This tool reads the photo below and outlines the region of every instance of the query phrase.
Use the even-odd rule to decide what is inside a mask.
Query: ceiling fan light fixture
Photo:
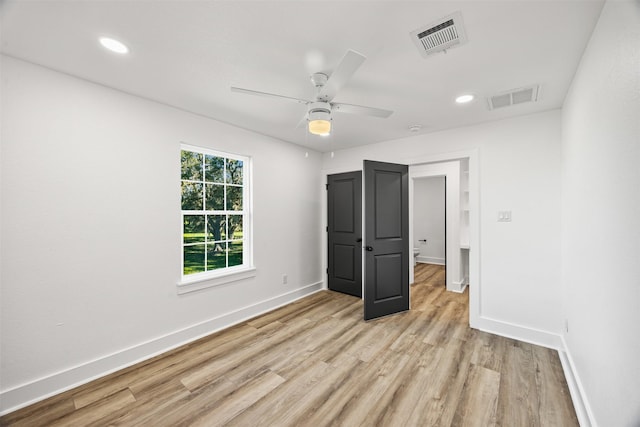
[[[316,135],[322,136],[326,136],[330,135],[331,127],[331,122],[328,120],[314,120],[309,122],[308,128],[310,133]]]
[[[315,109],[311,109],[309,112],[308,123],[308,131],[312,134],[322,136],[328,136],[331,131],[331,119],[330,110],[323,108],[319,108]]]

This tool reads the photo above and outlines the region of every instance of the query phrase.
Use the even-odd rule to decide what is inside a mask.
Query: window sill
[[[177,290],[178,294],[183,294],[221,285],[250,278],[255,277],[256,273],[256,267],[244,267],[244,268],[232,271],[228,271],[222,274],[205,276],[191,277],[184,278],[177,286]]]

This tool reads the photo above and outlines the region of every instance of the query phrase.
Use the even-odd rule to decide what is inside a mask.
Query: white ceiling
[[[422,133],[560,108],[603,4],[601,0],[543,1],[301,1],[56,1],[5,1],[1,3],[1,49],[3,53],[163,103],[324,152],[409,136],[408,126],[422,124]],[[296,127],[306,111],[303,105],[283,100],[256,97],[230,91],[231,85],[307,99],[315,94],[308,76],[317,71],[331,72],[349,48],[366,55],[367,59],[333,101],[395,110],[388,119],[334,113],[332,136],[320,137],[307,134],[305,127]],[[468,42],[445,53],[422,58],[408,33],[456,11],[462,12]],[[542,85],[538,102],[489,111],[486,96],[535,83]],[[104,34],[118,39],[129,46],[132,52],[124,57],[104,50],[96,40]],[[465,92],[474,93],[478,99],[467,105],[456,105],[453,98]]]

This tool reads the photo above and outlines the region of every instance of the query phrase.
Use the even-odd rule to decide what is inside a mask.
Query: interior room
[[[445,191],[446,181],[444,176],[419,179],[414,183],[414,235],[419,238],[413,240],[414,247],[418,253],[414,253],[416,262],[444,265],[446,264],[445,249]]]
[[[640,120],[640,4],[637,0],[412,2],[138,1],[4,1],[0,3],[0,425],[164,425],[247,425],[259,419],[281,425],[463,425],[523,425],[640,426]],[[413,262],[441,266],[437,296],[415,286],[428,275]],[[442,199],[432,212],[445,227],[429,228],[420,213],[429,205],[417,192]],[[207,370],[187,370],[153,383],[190,360]],[[164,400],[145,397],[147,391],[172,394]],[[554,407],[565,401],[566,417]],[[219,405],[210,396],[229,397]],[[561,387],[549,395],[551,382]]]

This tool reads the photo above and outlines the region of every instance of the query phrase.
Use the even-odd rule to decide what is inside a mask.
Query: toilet
[[[418,248],[413,248],[413,255],[414,259],[413,264],[415,267],[417,263],[417,256],[419,255],[420,251],[420,249]]]

